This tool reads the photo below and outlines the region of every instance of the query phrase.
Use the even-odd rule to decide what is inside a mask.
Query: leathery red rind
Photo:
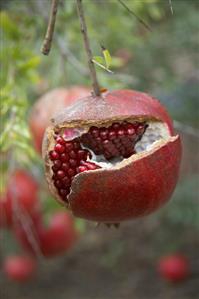
[[[172,121],[167,112],[160,102],[149,95],[141,92],[130,90],[119,90],[102,94],[101,97],[89,96],[76,102],[75,104],[69,107],[52,120],[52,126],[47,128],[43,143],[43,155],[45,163],[46,177],[51,192],[60,203],[68,207],[72,211],[75,216],[99,222],[111,223],[115,223],[149,214],[157,209],[167,201],[168,201],[176,185],[178,178],[181,156],[181,145],[179,136],[174,136]],[[109,168],[102,168],[77,174],[73,178],[69,195],[63,200],[59,195],[52,181],[52,162],[49,158],[49,153],[54,147],[54,132],[61,132],[66,129],[82,128],[88,130],[91,126],[103,127],[118,121],[121,122],[125,121],[146,123],[149,127],[146,132],[141,141],[144,139],[152,124],[155,131],[159,128],[164,131],[165,135],[161,133],[157,140],[149,147],[113,165]]]
[[[145,153],[141,153],[139,158],[136,154],[131,162],[121,168],[103,169],[82,173],[76,176],[73,181],[71,187],[72,191],[68,197],[71,210],[75,216],[86,219],[101,222],[119,222],[130,219],[143,216],[149,214],[157,209],[165,203],[171,196],[177,182],[181,157],[181,144],[179,136],[171,137],[169,141],[165,141],[152,150]]]

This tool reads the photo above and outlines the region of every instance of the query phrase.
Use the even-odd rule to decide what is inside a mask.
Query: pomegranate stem
[[[90,72],[90,77],[91,75],[93,89],[96,96],[100,96],[100,88],[98,83],[97,78],[95,67],[92,58],[93,60],[93,57],[91,49],[87,31],[87,27],[84,15],[83,5],[82,4],[82,0],[76,0],[77,5],[77,9],[80,22],[81,31],[83,38],[84,42],[84,46],[87,54],[88,60],[88,64]]]

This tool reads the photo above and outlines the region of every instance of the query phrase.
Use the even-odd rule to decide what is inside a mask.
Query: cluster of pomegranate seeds
[[[92,157],[88,150],[81,148],[80,140],[77,138],[71,141],[66,141],[60,136],[56,136],[56,143],[53,150],[49,152],[50,159],[53,164],[52,168],[53,174],[52,180],[53,178],[54,185],[57,189],[62,199],[66,200],[68,193],[69,195],[72,178],[77,174],[84,171],[96,169],[100,167],[94,163],[86,161],[88,157]]]
[[[140,140],[147,127],[146,123],[140,123],[136,122],[134,123],[130,123],[125,121],[122,123],[113,123],[111,126],[98,128],[99,127],[91,127],[88,133],[82,135],[81,140],[83,144],[93,150],[96,155],[103,155],[108,160],[117,157],[129,158],[131,155],[135,153],[134,148],[137,141]]]
[[[52,162],[52,167],[53,175],[52,177],[54,184],[63,200],[67,201],[67,196],[70,192],[70,188],[73,177],[77,174],[85,171],[98,169],[102,167],[92,162],[86,160],[93,157],[90,152],[81,146],[90,148],[96,155],[103,155],[108,160],[112,158],[121,157],[127,158],[135,153],[134,148],[135,143],[141,138],[146,129],[147,125],[143,123],[134,123],[125,122],[121,123],[115,123],[107,128],[103,127],[100,128],[96,127],[91,127],[88,132],[79,137],[69,141],[67,141],[57,133],[55,136],[55,142],[54,149],[48,153]]]

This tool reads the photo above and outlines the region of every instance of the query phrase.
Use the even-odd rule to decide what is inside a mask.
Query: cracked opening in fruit
[[[158,141],[168,139],[170,135],[167,125],[161,122],[155,121],[140,122],[136,121],[132,122],[128,121],[120,121],[109,124],[102,124],[99,126],[94,126],[79,128],[62,128],[55,132],[49,155],[51,167],[51,172],[53,183],[60,197],[66,202],[69,194],[73,178],[80,173],[87,171],[92,171],[104,168],[110,168],[116,166],[125,159],[129,159],[131,156],[148,151],[153,148]]]

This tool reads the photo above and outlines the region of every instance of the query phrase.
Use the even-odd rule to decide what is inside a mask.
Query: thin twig
[[[171,12],[172,16],[173,14],[173,9],[172,4],[172,0],[167,0],[169,1],[169,5]]]
[[[51,47],[51,45],[53,37],[54,30],[56,18],[57,10],[59,2],[59,0],[52,0],[50,15],[48,25],[46,34],[41,51],[44,55],[48,55],[50,51]]]
[[[84,44],[85,49],[87,54],[88,60],[88,64],[90,72],[90,77],[91,75],[93,89],[96,96],[100,96],[100,88],[98,83],[97,78],[95,67],[93,61],[92,62],[93,57],[92,52],[90,46],[89,40],[87,32],[87,28],[85,20],[83,8],[82,4],[82,0],[76,0],[78,13],[79,18],[80,22],[81,30],[83,36]]]
[[[57,45],[61,54],[64,58],[65,59],[69,61],[78,72],[85,76],[88,76],[89,74],[88,68],[85,67],[75,56],[68,47],[67,42],[63,41],[61,38],[57,37],[56,39],[55,37],[55,42]]]
[[[147,30],[152,31],[152,30],[146,22],[142,20],[139,16],[136,16],[138,15],[134,13],[122,0],[118,0],[119,3],[131,14],[143,25],[144,25],[144,26]]]

